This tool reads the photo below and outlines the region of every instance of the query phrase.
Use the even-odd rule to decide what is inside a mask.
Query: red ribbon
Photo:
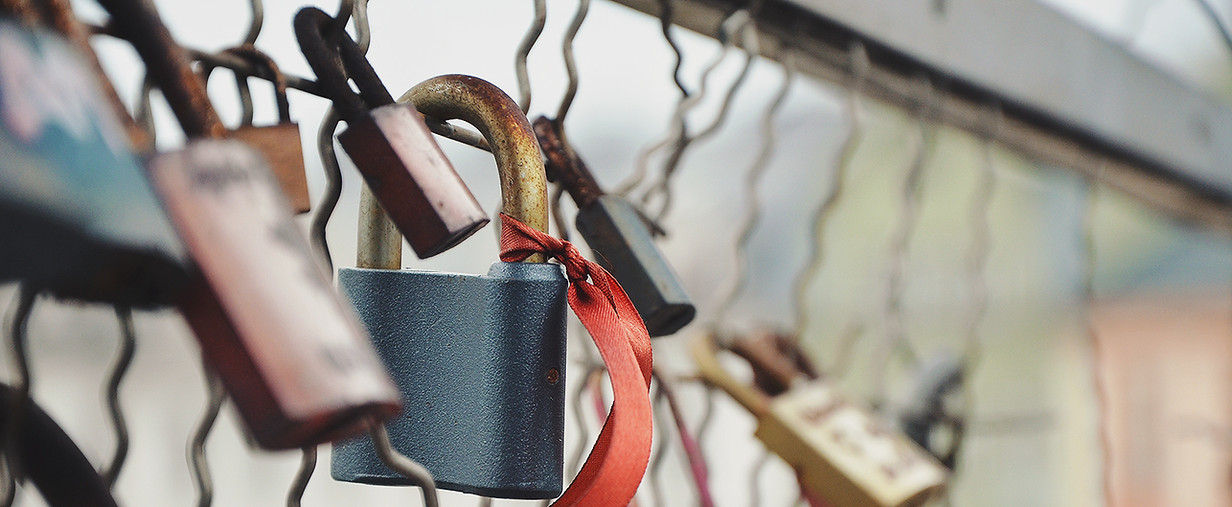
[[[568,299],[570,306],[591,335],[607,368],[613,391],[613,405],[595,444],[578,475],[559,499],[553,503],[553,507],[590,506],[624,507],[631,501],[646,471],[651,447],[653,420],[649,394],[652,369],[652,351],[648,333],[642,320],[626,294],[615,279],[600,266],[584,258],[573,244],[535,230],[502,212],[501,261],[518,262],[538,252],[557,259],[564,265],[569,282]]]

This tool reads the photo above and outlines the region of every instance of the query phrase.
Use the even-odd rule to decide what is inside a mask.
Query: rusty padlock
[[[312,210],[308,189],[299,126],[291,118],[286,79],[279,67],[270,56],[252,46],[248,45],[231,49],[227,52],[244,58],[252,64],[267,69],[271,74],[278,116],[278,124],[257,126],[249,121],[230,131],[230,137],[241,141],[259,151],[264,157],[276,177],[294,212],[302,214]],[[237,85],[246,87],[247,76],[236,73]]]
[[[948,471],[929,454],[866,407],[847,396],[836,386],[824,378],[811,379],[802,371],[787,373],[791,362],[780,360],[770,367],[754,359],[755,370],[763,370],[767,378],[788,386],[780,395],[773,396],[738,381],[720,365],[714,335],[704,333],[693,342],[692,351],[701,375],[706,382],[723,390],[757,418],[756,435],[766,447],[793,467],[800,476],[802,486],[834,505],[861,507],[915,506],[923,504],[943,490],[948,479]],[[772,345],[763,343],[746,346],[767,348]]]
[[[298,448],[355,434],[400,411],[400,397],[353,313],[337,296],[321,263],[315,258],[271,172],[259,154],[239,141],[221,139],[226,133],[210,105],[201,81],[192,71],[184,51],[176,44],[150,3],[139,0],[102,0],[118,30],[135,46],[191,140],[184,149],[155,157],[150,164],[150,177],[196,264],[198,273],[178,304],[199,342],[206,360],[220,376],[256,443],[270,449]]]
[[[302,51],[317,77],[321,89],[334,103],[334,107],[348,124],[348,128],[337,137],[341,145],[363,176],[373,194],[420,258],[427,258],[451,248],[488,223],[489,219],[437,144],[422,117],[412,104],[396,104],[355,42],[345,32],[327,37],[333,18],[318,8],[308,7],[297,12],[294,22],[296,36]],[[348,79],[354,81],[359,90],[358,96],[350,87]]]
[[[593,251],[597,262],[613,275],[628,294],[652,337],[674,334],[693,320],[696,310],[670,265],[656,246],[646,224],[635,207],[622,197],[604,193],[580,157],[566,150],[554,121],[542,116],[534,121],[534,128],[545,156],[547,173],[550,180],[559,182],[570,193],[578,208],[576,223],[579,232]]]
[[[567,280],[560,265],[546,263],[540,253],[524,262],[496,262],[485,276],[400,269],[399,241],[392,227],[381,222],[379,210],[369,197],[362,206],[359,267],[339,269],[339,285],[355,306],[407,401],[405,413],[386,424],[395,449],[422,464],[433,474],[438,487],[487,496],[528,499],[559,496],[563,480],[563,448]],[[461,119],[478,127],[492,147],[500,177],[504,212],[540,231],[547,228],[546,182],[540,152],[529,124],[514,101],[494,86],[475,77],[453,75],[434,78],[415,86],[402,99],[413,101],[420,110],[439,119]],[[339,480],[372,484],[407,485],[407,479],[383,466],[368,438],[335,444],[332,456],[332,476]]]
[[[170,304],[186,283],[191,273],[186,253],[131,149],[114,111],[100,94],[100,84],[83,56],[61,36],[41,28],[24,27],[11,20],[0,20],[0,163],[0,262],[0,282],[19,279],[34,288],[64,298],[138,306]]]

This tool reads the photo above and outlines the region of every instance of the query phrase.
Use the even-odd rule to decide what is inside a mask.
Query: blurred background
[[[655,362],[685,379],[694,373],[684,344],[707,328],[736,333],[769,327],[798,333],[808,354],[854,396],[872,400],[884,389],[892,402],[909,396],[924,365],[948,357],[978,364],[971,382],[973,403],[964,411],[970,431],[949,494],[954,505],[1092,505],[1104,502],[1107,475],[1120,505],[1227,505],[1232,502],[1232,265],[1230,238],[1175,221],[1063,168],[1043,166],[957,130],[925,125],[905,111],[863,99],[853,128],[849,89],[795,75],[782,107],[770,119],[776,135],[763,176],[748,180],[764,142],[763,118],[784,81],[782,65],[758,59],[730,102],[730,113],[713,136],[694,143],[681,159],[661,245],[699,308],[698,319],[678,335],[656,340]],[[668,134],[678,91],[672,79],[674,57],[653,17],[604,0],[594,1],[574,44],[581,84],[567,124],[571,143],[605,187],[614,188],[632,175],[640,152]],[[186,441],[205,404],[197,346],[177,313],[140,313],[137,356],[121,392],[133,442],[116,494],[126,505],[187,505],[195,502],[185,455]],[[426,78],[445,73],[475,74],[517,97],[514,52],[532,18],[532,2],[457,0],[449,2],[371,2],[371,62],[394,96]],[[40,300],[28,325],[34,396],[98,464],[109,457],[114,443],[100,395],[120,331],[111,309]],[[1225,101],[1232,91],[1232,54],[1195,0],[1045,0],[1050,5],[1172,75]],[[718,505],[792,505],[798,495],[793,474],[778,460],[758,468],[763,452],[747,412],[720,394],[713,427],[702,440]],[[270,453],[247,448],[229,405],[207,444],[217,506],[282,505],[299,460],[298,452]],[[173,34],[187,47],[213,52],[238,44],[249,27],[249,4],[243,1],[183,2],[156,1]],[[554,114],[567,84],[560,42],[578,2],[548,0],[546,29],[529,57],[531,116]],[[419,490],[338,483],[329,478],[327,445],[303,505],[418,505]],[[301,3],[266,0],[264,28],[257,42],[289,75],[312,76],[295,42],[290,22]],[[327,228],[335,266],[354,266],[360,177],[344,157],[342,198]],[[491,155],[442,138],[442,146],[489,214],[498,210],[499,192]],[[427,261],[405,256],[407,268],[479,273],[496,260],[495,233],[483,230],[458,248]],[[696,503],[682,452],[669,444],[661,468],[649,474],[638,503],[654,505],[650,486],[657,482],[667,506]],[[318,200],[325,186],[314,138],[327,101],[292,91],[292,117],[301,125],[310,192]],[[138,98],[144,68],[127,43],[97,37],[96,49],[123,98]],[[716,117],[746,58],[733,48],[709,77],[707,93],[688,121],[703,126]],[[686,87],[697,90],[703,69],[724,51],[717,41],[677,28]],[[233,80],[219,69],[208,90],[227,123],[238,124],[239,103]],[[165,104],[155,100],[159,147],[181,146],[183,137]],[[678,387],[687,422],[699,425],[707,398],[694,381]],[[258,124],[276,120],[269,84],[252,79]],[[896,357],[882,368],[878,349],[900,335],[919,361]],[[846,180],[816,239],[813,218],[843,170]],[[597,434],[598,421],[569,418],[566,440],[571,455],[579,434]],[[917,206],[904,205],[904,181],[913,163],[921,164]],[[570,329],[571,357],[584,358],[590,340],[574,321]],[[93,2],[73,2],[82,17],[100,23],[106,17]],[[444,505],[477,505],[477,497],[443,491]],[[757,205],[749,241],[737,236]],[[1215,11],[1232,20],[1232,3],[1214,2]],[[844,140],[854,135],[851,156],[840,162]],[[652,175],[665,163],[660,153],[648,159]],[[25,494],[20,505],[42,505],[36,494]],[[816,251],[821,269],[807,272]],[[496,505],[532,504],[498,499]],[[575,212],[565,197],[566,218]]]

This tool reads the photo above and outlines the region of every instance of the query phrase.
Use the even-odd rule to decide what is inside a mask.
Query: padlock
[[[320,88],[334,103],[334,107],[348,124],[347,129],[338,136],[338,140],[364,178],[373,194],[420,258],[427,258],[452,248],[488,223],[489,219],[437,144],[422,117],[412,104],[396,104],[355,42],[345,33],[327,35],[334,19],[320,9],[308,7],[298,11],[294,21],[296,36],[302,51],[317,77]],[[348,83],[348,77],[355,82],[360,94],[353,92]]]
[[[562,184],[572,197],[578,208],[576,227],[593,251],[596,261],[613,275],[627,293],[644,322],[651,337],[673,334],[692,321],[697,312],[670,265],[656,246],[645,221],[633,205],[620,196],[605,194],[580,158],[566,150],[553,121],[541,116],[533,124],[546,159],[546,168],[549,178]]]
[[[398,242],[391,229],[367,221],[360,229],[385,238],[361,238],[360,264],[386,264],[387,269],[340,268],[339,284],[356,308],[404,396],[406,410],[387,424],[393,447],[431,470],[438,487],[492,497],[531,499],[556,497],[562,489],[567,281],[559,265],[545,263],[540,255],[530,262],[494,263],[486,276],[397,269],[397,257],[377,255],[378,245]],[[473,77],[452,75],[433,78],[414,87],[402,98],[436,119],[461,119],[475,125],[493,148],[502,187],[503,212],[541,231],[547,228],[546,182],[539,148],[529,124],[514,101],[491,84]],[[339,480],[372,484],[410,484],[383,465],[368,438],[336,443],[332,457],[332,476]]]
[[[276,125],[257,126],[247,123],[230,132],[230,137],[237,139],[254,148],[262,154],[272,170],[295,213],[302,214],[312,210],[308,188],[299,127],[291,118],[286,79],[273,59],[251,45],[230,49],[229,53],[243,57],[253,64],[265,68],[271,73],[279,119]],[[243,74],[236,74],[237,81],[248,79]]]
[[[298,448],[359,433],[401,410],[400,396],[355,317],[330,286],[329,277],[296,224],[286,200],[260,154],[238,141],[218,139],[226,134],[182,48],[178,46],[149,3],[142,0],[102,0],[118,31],[134,44],[190,139],[184,149],[158,156],[149,163],[150,178],[197,265],[197,274],[179,301],[180,310],[199,341],[207,363],[218,373],[254,440],[262,447],[273,449]]]
[[[190,271],[184,248],[162,209],[111,108],[101,96],[96,78],[75,49],[58,35],[39,29],[23,27],[9,20],[0,20],[0,183],[0,282],[19,279],[42,291],[61,297],[142,307],[170,303],[188,279]]]
[[[907,436],[931,453],[946,467],[953,469],[965,434],[966,422],[958,412],[955,401],[962,395],[964,376],[964,365],[960,356],[950,353],[941,353],[922,364],[906,400],[896,410],[899,425]]]
[[[921,506],[941,491],[947,483],[948,471],[929,454],[896,429],[879,418],[867,407],[848,397],[836,386],[824,378],[810,380],[803,372],[797,372],[784,393],[772,397],[738,381],[720,365],[714,335],[704,334],[693,342],[692,351],[702,377],[706,382],[723,390],[757,418],[755,434],[767,448],[793,467],[800,476],[802,486],[831,504],[858,507]],[[784,380],[775,370],[753,363],[756,369],[764,369],[768,376]]]

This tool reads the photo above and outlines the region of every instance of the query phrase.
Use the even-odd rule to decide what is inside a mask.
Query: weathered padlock
[[[397,240],[389,226],[361,224],[361,244],[360,268],[339,270],[339,285],[353,303],[405,397],[406,410],[387,424],[394,448],[431,470],[438,487],[486,496],[530,499],[555,497],[562,491],[567,281],[559,265],[544,263],[542,255],[528,262],[494,263],[486,276],[400,270],[396,255],[376,255],[380,244],[395,245]],[[419,110],[440,119],[461,119],[478,127],[493,148],[501,181],[504,212],[541,231],[547,228],[546,184],[541,155],[529,124],[513,100],[491,84],[473,77],[452,75],[433,78],[414,87],[401,99],[413,101]],[[404,478],[385,467],[374,452],[370,438],[337,443],[333,449],[332,476],[338,480],[375,484],[408,484]],[[364,269],[364,264],[383,264],[382,269]]]
[[[299,126],[292,121],[285,77],[271,57],[250,45],[231,49],[229,53],[243,57],[250,62],[266,69],[272,74],[275,98],[279,119],[277,124],[258,126],[248,122],[230,132],[230,137],[241,141],[259,151],[266,159],[295,213],[305,213],[312,209],[308,189]],[[241,80],[247,80],[247,76],[236,74],[237,83]],[[247,83],[238,83],[244,87]]]
[[[112,110],[100,95],[99,84],[81,56],[59,36],[41,29],[25,28],[5,19],[0,24],[0,175],[0,282],[17,279],[60,297],[141,306],[169,303],[187,281],[190,271],[184,250],[132,151]]]
[[[348,128],[338,136],[340,144],[362,174],[373,194],[420,258],[427,258],[451,248],[488,223],[488,218],[436,143],[422,117],[412,104],[396,104],[355,42],[345,33],[326,36],[334,19],[320,9],[310,7],[299,10],[294,21],[296,36],[302,51],[317,77],[322,91],[334,101],[334,108],[348,122]],[[349,87],[348,76],[360,90],[359,96]]]
[[[706,334],[693,342],[693,355],[705,381],[725,391],[757,418],[756,435],[768,449],[784,460],[800,474],[801,485],[833,505],[864,507],[911,506],[922,505],[944,488],[948,478],[948,471],[930,455],[905,436],[873,414],[871,410],[846,396],[835,386],[825,379],[808,380],[804,372],[798,372],[784,393],[772,397],[736,380],[719,363],[714,336]],[[780,374],[784,369],[752,364],[780,382],[787,380]]]
[[[102,0],[118,30],[134,45],[191,139],[184,149],[159,156],[150,162],[149,176],[194,259],[198,273],[178,304],[199,342],[207,362],[221,378],[257,444],[270,449],[297,448],[356,434],[401,410],[400,397],[352,312],[336,295],[320,262],[315,258],[272,174],[259,154],[239,141],[218,139],[226,134],[189,62],[149,3],[139,0]]]
[[[645,222],[633,205],[620,196],[605,194],[580,158],[567,152],[552,120],[540,116],[533,125],[546,158],[546,169],[550,180],[560,182],[570,194],[578,207],[576,227],[593,251],[597,262],[613,275],[627,293],[643,320],[651,337],[673,334],[692,321],[697,312],[671,267],[656,246]]]

